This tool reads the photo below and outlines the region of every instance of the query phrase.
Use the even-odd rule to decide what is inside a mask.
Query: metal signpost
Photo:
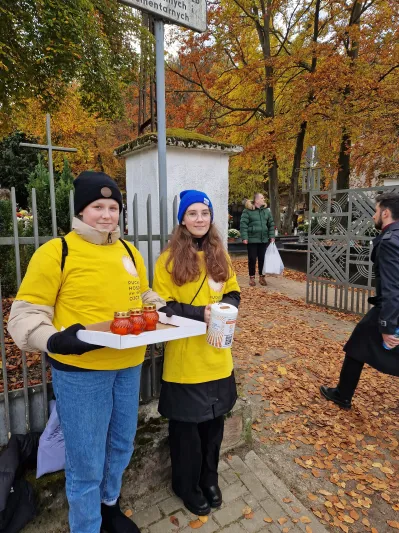
[[[167,181],[166,158],[166,124],[165,101],[165,78],[164,55],[164,21],[191,29],[198,32],[203,32],[207,30],[206,0],[119,0],[119,2],[152,15],[155,19],[156,61],[156,93],[157,115],[159,192],[161,216],[160,221],[161,226],[160,231],[161,235],[168,235],[167,210]]]
[[[51,140],[51,133],[50,114],[46,114],[46,132],[47,144],[45,145],[26,143],[20,143],[20,147],[26,147],[40,149],[48,151],[48,166],[49,174],[50,196],[51,207],[52,221],[52,227],[53,237],[57,237],[57,221],[56,217],[55,194],[54,178],[53,163],[53,158],[52,151],[73,152],[77,152],[77,149],[73,148],[69,148],[63,147],[53,146]]]

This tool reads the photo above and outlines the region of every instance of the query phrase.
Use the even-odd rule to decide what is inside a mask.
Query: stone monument
[[[180,129],[167,130],[167,160],[168,192],[167,196],[168,210],[168,229],[169,235],[173,228],[173,206],[174,198],[184,189],[196,189],[205,191],[211,199],[214,209],[214,221],[220,232],[225,243],[227,243],[228,215],[229,163],[230,157],[243,151],[241,146],[224,143],[203,135]],[[138,234],[147,234],[146,202],[149,194],[151,194],[152,208],[152,228],[153,234],[160,234],[160,224],[157,140],[157,133],[148,133],[116,149],[114,155],[126,159],[126,179],[128,231],[130,236],[133,232],[133,199],[136,192],[138,197]],[[160,253],[160,244],[157,240],[153,245],[154,262]],[[141,241],[140,250],[147,261],[147,244]]]

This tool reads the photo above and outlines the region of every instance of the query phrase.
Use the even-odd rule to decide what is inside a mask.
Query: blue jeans
[[[69,506],[69,520],[71,533],[99,533],[101,524],[101,502],[111,504],[115,502],[120,494],[123,473],[131,458],[137,425],[140,383],[141,365],[126,369],[113,371],[68,372],[52,369],[53,386],[57,402],[57,410],[65,439],[66,459],[66,490]]]

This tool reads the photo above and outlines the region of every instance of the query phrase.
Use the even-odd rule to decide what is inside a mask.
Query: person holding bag
[[[100,529],[112,533],[139,533],[139,528],[120,510],[119,501],[123,473],[131,458],[137,423],[141,368],[146,350],[145,346],[121,350],[92,345],[78,339],[76,333],[87,325],[112,319],[115,311],[123,311],[149,301],[155,303],[159,309],[166,303],[149,288],[143,257],[134,246],[120,239],[119,216],[122,209],[122,195],[115,181],[103,172],[83,172],[74,181],[75,188],[73,230],[63,238],[53,239],[41,246],[33,256],[12,307],[7,329],[20,349],[31,351],[38,350],[48,352],[52,368],[52,378],[58,413],[65,441],[66,465],[66,490],[69,506],[70,533],[99,533]]]
[[[169,419],[169,439],[172,468],[172,487],[177,496],[181,497],[187,509],[198,516],[209,514],[211,507],[219,507],[222,502],[222,496],[218,483],[218,462],[224,427],[224,415],[230,411],[236,402],[237,396],[231,349],[214,348],[208,344],[205,335],[167,342],[166,346],[159,409],[160,414]],[[240,302],[240,290],[229,258],[213,221],[213,208],[210,199],[203,191],[189,190],[180,193],[178,217],[179,224],[175,227],[171,240],[155,265],[154,288],[167,303],[166,313],[210,323],[210,304],[222,301],[238,307]]]
[[[241,216],[240,223],[240,230],[242,242],[247,245],[249,278],[249,286],[256,286],[255,278],[256,264],[258,260],[259,283],[263,286],[267,285],[263,269],[266,250],[270,242],[275,243],[274,232],[274,221],[270,210],[266,206],[265,199],[262,193],[255,193],[253,202],[245,200],[245,208]]]

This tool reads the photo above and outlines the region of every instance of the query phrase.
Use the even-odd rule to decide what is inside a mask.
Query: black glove
[[[103,346],[94,345],[80,340],[77,338],[76,333],[80,330],[86,329],[82,324],[74,324],[62,331],[54,334],[48,339],[47,348],[49,353],[65,355],[70,355],[72,354],[81,355],[87,352],[103,348]]]
[[[167,315],[166,316],[170,318],[171,317],[177,314],[167,305],[159,309],[159,311],[163,312]]]

